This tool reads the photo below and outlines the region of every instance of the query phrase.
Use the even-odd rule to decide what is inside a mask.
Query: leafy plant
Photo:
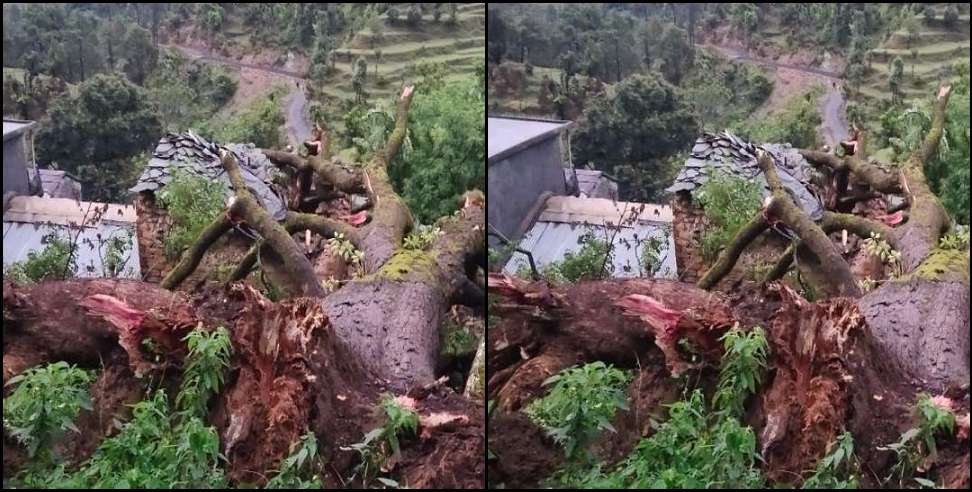
[[[589,231],[578,239],[579,251],[565,253],[562,260],[550,263],[542,268],[541,274],[552,281],[559,282],[575,282],[581,280],[594,280],[604,278],[612,273],[614,269],[613,260],[614,256],[613,247],[608,241],[595,237],[594,233]]]
[[[39,450],[46,453],[56,440],[67,430],[78,431],[73,422],[82,408],[92,410],[88,388],[95,378],[91,371],[81,369],[62,361],[29,369],[7,381],[5,386],[18,385],[9,395],[4,398],[3,411],[4,428],[19,442],[27,447],[28,456],[34,457]]]
[[[665,243],[663,238],[653,236],[641,242],[642,251],[639,257],[640,265],[644,276],[649,277],[653,277],[660,269],[662,265],[662,253],[665,248]]]
[[[970,236],[969,227],[960,225],[951,232],[942,236],[939,240],[939,246],[942,249],[957,250],[963,250],[969,247]]]
[[[173,179],[157,193],[161,203],[167,210],[174,223],[165,239],[165,249],[167,258],[171,261],[178,259],[182,252],[198,239],[202,232],[224,209],[224,187],[219,181],[209,179],[180,169],[173,172]]]
[[[903,272],[903,267],[901,263],[901,255],[899,251],[894,250],[886,240],[881,239],[880,234],[872,232],[869,238],[865,239],[863,243],[866,253],[870,255],[878,258],[891,269],[890,276],[892,278],[899,277]]]
[[[933,462],[937,455],[937,449],[935,441],[935,434],[942,432],[953,433],[955,424],[955,415],[950,409],[948,404],[940,403],[941,397],[933,398],[923,393],[918,395],[916,410],[919,421],[918,426],[905,431],[897,442],[876,449],[884,451],[893,451],[897,456],[897,462],[891,467],[891,474],[884,480],[889,481],[896,475],[899,487],[904,487],[907,478],[912,477],[916,471],[926,471],[925,462]]]
[[[264,489],[319,489],[323,488],[320,478],[316,475],[312,476],[310,480],[301,479],[300,473],[304,468],[305,463],[313,470],[313,464],[317,455],[317,442],[315,434],[309,431],[302,436],[298,442],[292,444],[290,456],[283,460],[277,474],[266,483]]]
[[[383,425],[366,433],[363,441],[340,449],[357,451],[361,457],[361,463],[355,468],[360,474],[366,483],[386,462],[390,458],[397,460],[400,454],[399,435],[406,432],[413,434],[417,432],[419,420],[417,415],[414,411],[402,407],[391,395],[386,393],[382,397],[379,403],[379,408],[385,417]],[[386,485],[397,486],[396,482],[387,479],[377,478]]]
[[[26,260],[5,265],[3,274],[5,278],[21,283],[34,283],[46,280],[60,280],[74,276],[77,270],[77,248],[69,238],[62,238],[56,231],[42,237],[42,244],[47,244],[42,250],[29,252]]]
[[[531,403],[524,411],[534,423],[545,429],[552,438],[565,448],[568,459],[585,458],[585,447],[605,429],[616,432],[610,422],[618,408],[628,410],[624,388],[631,378],[625,372],[599,361],[579,367],[568,368],[544,381],[543,386],[554,385],[548,395]]]
[[[442,233],[441,229],[436,226],[419,226],[416,230],[412,232],[404,238],[403,245],[404,249],[419,250],[424,250],[431,246]]]
[[[107,239],[100,242],[98,249],[102,259],[103,271],[104,277],[116,277],[122,273],[122,270],[129,259],[133,244],[133,237],[132,232],[126,229],[122,229],[118,235],[114,233]]]
[[[709,178],[694,194],[695,199],[702,208],[710,224],[704,234],[701,244],[703,256],[707,262],[713,262],[724,247],[734,238],[737,233],[756,213],[759,209],[762,197],[762,190],[758,183],[725,172],[720,169],[710,168]]]
[[[743,406],[748,395],[754,393],[762,377],[761,371],[766,367],[767,349],[768,345],[763,329],[757,326],[748,332],[740,331],[738,323],[721,337],[725,350],[721,365],[719,383],[718,388],[713,398],[714,406],[735,416],[741,416],[744,410]]]
[[[328,239],[328,247],[337,255],[349,263],[358,275],[362,274],[364,270],[363,264],[364,254],[355,247],[352,242],[344,237],[343,233],[335,233],[334,237]]]
[[[838,436],[829,454],[818,462],[813,474],[804,481],[801,488],[806,489],[857,489],[858,483],[856,475],[857,467],[854,461],[853,435],[846,431]]]
[[[206,417],[208,400],[218,392],[223,383],[225,370],[229,367],[229,361],[231,354],[231,345],[229,332],[221,326],[211,332],[207,332],[200,329],[193,330],[184,339],[189,349],[181,387],[176,399],[176,406],[181,412],[199,417]]]

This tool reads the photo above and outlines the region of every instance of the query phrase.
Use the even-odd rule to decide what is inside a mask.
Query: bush
[[[67,238],[61,238],[58,233],[52,232],[42,237],[42,243],[47,245],[43,250],[29,252],[26,260],[5,265],[3,274],[5,278],[20,283],[34,283],[49,280],[60,280],[69,278],[74,276],[77,270],[77,251],[75,245]]]
[[[410,409],[402,407],[391,395],[386,393],[382,397],[379,403],[379,410],[384,416],[384,422],[382,426],[374,429],[365,434],[363,441],[341,449],[346,451],[353,450],[358,452],[361,457],[361,463],[356,467],[366,484],[390,457],[397,461],[400,455],[399,436],[405,433],[415,434],[418,428],[419,420],[417,414]],[[378,477],[378,480],[387,485],[393,484],[397,487],[396,482]]]
[[[956,421],[950,401],[945,397],[937,397],[933,398],[926,394],[920,393],[917,400],[916,411],[919,422],[918,426],[910,429],[901,434],[899,441],[877,449],[881,451],[892,451],[897,455],[898,459],[891,469],[891,473],[885,480],[889,481],[897,475],[898,486],[902,488],[927,459],[934,461],[937,456],[937,449],[934,435],[941,433],[953,434]],[[935,485],[926,479],[914,478],[921,484],[927,486]]]
[[[943,18],[945,25],[949,27],[953,27],[957,24],[959,16],[958,8],[954,5],[950,5],[945,9]]]
[[[628,409],[624,388],[631,378],[625,372],[599,361],[579,367],[568,368],[544,381],[543,386],[554,385],[548,395],[531,403],[524,411],[534,423],[543,428],[556,442],[564,447],[568,459],[586,459],[587,450],[582,449],[589,444],[605,429],[616,432],[610,423],[617,409]]]
[[[31,368],[7,381],[4,386],[18,385],[4,400],[3,407],[4,428],[20,443],[26,446],[28,455],[32,457],[39,451],[46,454],[58,438],[67,430],[78,431],[73,422],[82,408],[92,410],[87,387],[95,380],[93,372],[81,369],[62,361],[44,366]]]
[[[818,86],[800,97],[795,97],[790,100],[785,108],[767,117],[762,118],[755,123],[743,124],[739,129],[739,133],[752,141],[763,143],[789,143],[796,148],[816,148],[817,128],[821,122],[818,106],[818,101],[823,92]]]
[[[213,133],[217,141],[225,143],[251,143],[260,148],[271,148],[279,146],[283,140],[279,129],[285,122],[284,116],[280,102],[282,95],[280,90],[272,92],[270,96],[256,101],[243,113],[233,118],[227,123]]]
[[[320,479],[315,473],[310,480],[304,480],[299,476],[306,463],[312,470],[317,456],[317,440],[313,432],[306,432],[298,442],[292,444],[290,456],[283,461],[277,474],[266,483],[264,489],[322,489],[323,486]]]
[[[555,282],[576,282],[580,280],[593,280],[602,279],[610,276],[614,269],[614,258],[613,247],[605,240],[595,237],[594,233],[589,231],[578,239],[578,243],[581,247],[578,251],[565,253],[563,259],[557,262],[553,262],[542,268],[542,275]]]
[[[222,183],[178,169],[173,174],[173,178],[158,194],[162,206],[166,208],[173,223],[165,240],[165,251],[170,262],[179,258],[183,251],[196,241],[204,230],[224,209],[224,188]]]
[[[412,4],[407,11],[407,15],[406,20],[408,25],[413,26],[417,26],[422,19],[422,12],[420,6],[417,4]]]
[[[709,224],[701,243],[703,256],[707,262],[712,263],[721,251],[735,236],[738,232],[755,214],[759,210],[762,196],[762,189],[758,183],[725,173],[720,169],[709,168],[709,178],[694,194],[695,201],[702,207]]]

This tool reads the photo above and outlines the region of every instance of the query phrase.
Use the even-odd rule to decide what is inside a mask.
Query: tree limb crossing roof
[[[689,157],[672,185],[665,190],[670,192],[687,191],[691,193],[708,179],[711,169],[719,168],[730,174],[750,180],[758,179],[763,188],[764,197],[769,195],[769,188],[756,160],[756,149],[762,149],[772,155],[783,185],[799,206],[814,220],[821,218],[824,210],[822,201],[808,186],[812,169],[807,161],[789,144],[765,144],[757,146],[737,137],[727,130],[717,135],[706,133],[697,139]]]
[[[284,220],[287,210],[283,196],[273,185],[272,176],[276,169],[269,159],[252,144],[236,144],[218,145],[196,135],[191,131],[177,135],[170,133],[161,138],[151,158],[136,185],[128,190],[133,193],[148,191],[156,192],[173,179],[173,171],[180,168],[197,175],[220,180],[224,186],[225,193],[228,198],[233,195],[231,183],[221,163],[220,156],[220,149],[228,150],[236,156],[246,185],[265,209],[277,220]]]

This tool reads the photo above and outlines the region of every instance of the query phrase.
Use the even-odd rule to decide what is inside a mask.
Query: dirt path
[[[827,144],[833,147],[840,141],[846,139],[849,134],[849,127],[845,115],[846,99],[841,89],[844,81],[837,73],[788,64],[778,63],[769,60],[757,59],[750,56],[743,50],[724,46],[703,45],[716,48],[731,60],[740,60],[784,70],[784,72],[793,72],[822,81],[828,91],[821,101],[820,109],[822,122],[819,131],[824,137]]]
[[[241,78],[246,77],[247,71],[256,72],[269,78],[271,82],[283,82],[290,88],[290,92],[284,100],[285,124],[288,142],[296,147],[311,136],[311,130],[308,115],[308,101],[305,93],[306,81],[302,74],[266,66],[244,63],[231,59],[215,56],[197,48],[178,45],[164,45],[164,46],[177,49],[193,59],[223,64],[240,69]],[[254,84],[261,87],[265,84]]]

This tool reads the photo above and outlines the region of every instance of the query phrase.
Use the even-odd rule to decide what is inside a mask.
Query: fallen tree
[[[863,138],[848,147],[853,153],[842,158],[818,151],[799,151],[809,162],[834,175],[838,205],[852,183],[859,194],[903,194],[906,205],[899,217],[890,214],[879,220],[834,209],[815,222],[802,211],[781,185],[771,156],[762,153],[757,160],[771,191],[759,213],[738,233],[696,285],[654,280],[608,281],[558,285],[490,275],[489,294],[497,296],[494,311],[502,317],[489,338],[487,394],[501,414],[493,418],[488,447],[498,457],[490,462],[491,480],[510,486],[533,486],[563,466],[577,477],[595,472],[573,469],[543,433],[519,411],[547,392],[543,381],[567,367],[601,360],[636,373],[627,390],[630,412],[621,412],[611,423],[618,432],[595,444],[601,474],[631,452],[638,440],[652,435],[658,427],[648,422],[666,419],[664,404],[674,402],[692,386],[713,389],[714,368],[723,352],[719,339],[731,328],[759,326],[766,330],[770,355],[768,377],[746,406],[745,420],[755,431],[762,472],[769,481],[800,484],[845,429],[853,435],[863,486],[883,486],[896,455],[879,447],[893,443],[914,424],[914,403],[918,394],[944,395],[955,404],[956,415],[967,415],[969,402],[969,256],[967,244],[955,250],[939,243],[952,227],[947,214],[928,186],[923,169],[939,144],[950,87],[938,91],[932,127],[920,148],[891,173],[866,160]],[[767,230],[792,230],[793,242],[760,284],[745,284],[740,292],[709,292],[729,272],[748,245]],[[837,246],[845,233],[885,243],[901,256],[891,277],[869,292]],[[938,455],[926,459],[917,469],[946,487],[968,487],[968,450],[961,433],[942,438]],[[778,280],[794,265],[823,299],[811,303]]]
[[[306,157],[264,149],[272,163],[297,170],[298,197],[328,193],[366,192],[370,207],[345,221],[303,211],[304,199],[295,200],[282,223],[273,219],[246,187],[234,154],[224,151],[220,159],[235,192],[224,213],[217,217],[187,250],[159,286],[137,282],[86,280],[47,282],[29,288],[4,282],[4,381],[35,365],[62,360],[97,369],[101,361],[113,361],[101,377],[123,378],[135,401],[142,396],[137,377],[149,375],[167,380],[177,377],[186,353],[182,338],[194,327],[229,327],[234,353],[232,374],[208,416],[219,432],[221,449],[228,459],[227,476],[235,482],[263,483],[305,431],[312,430],[322,443],[328,487],[350,486],[353,465],[360,462],[350,447],[377,423],[372,410],[383,390],[407,396],[406,404],[419,414],[421,433],[380,470],[397,474],[401,483],[414,487],[482,487],[484,482],[482,402],[464,397],[445,387],[435,373],[440,341],[450,307],[459,303],[484,309],[484,287],[475,282],[477,270],[485,264],[485,213],[480,191],[469,192],[455,214],[437,221],[438,234],[426,247],[403,247],[403,241],[414,225],[409,209],[393,188],[386,171],[404,141],[413,88],[408,86],[400,97],[394,131],[370,162],[348,168],[329,160],[326,150]],[[176,290],[222,236],[241,226],[255,232],[257,239],[230,277],[231,283],[188,294]],[[360,251],[361,273],[337,286],[326,287],[294,235],[303,239],[313,234],[332,239],[339,234]],[[274,303],[243,282],[258,264],[273,284],[283,289],[288,299]],[[93,430],[73,457],[84,458],[112,429],[102,425]],[[124,414],[121,400],[95,395],[99,415]],[[6,456],[16,456],[16,447],[5,439],[4,475],[9,477],[22,463],[8,463]],[[153,361],[142,346],[148,339],[158,348]]]

